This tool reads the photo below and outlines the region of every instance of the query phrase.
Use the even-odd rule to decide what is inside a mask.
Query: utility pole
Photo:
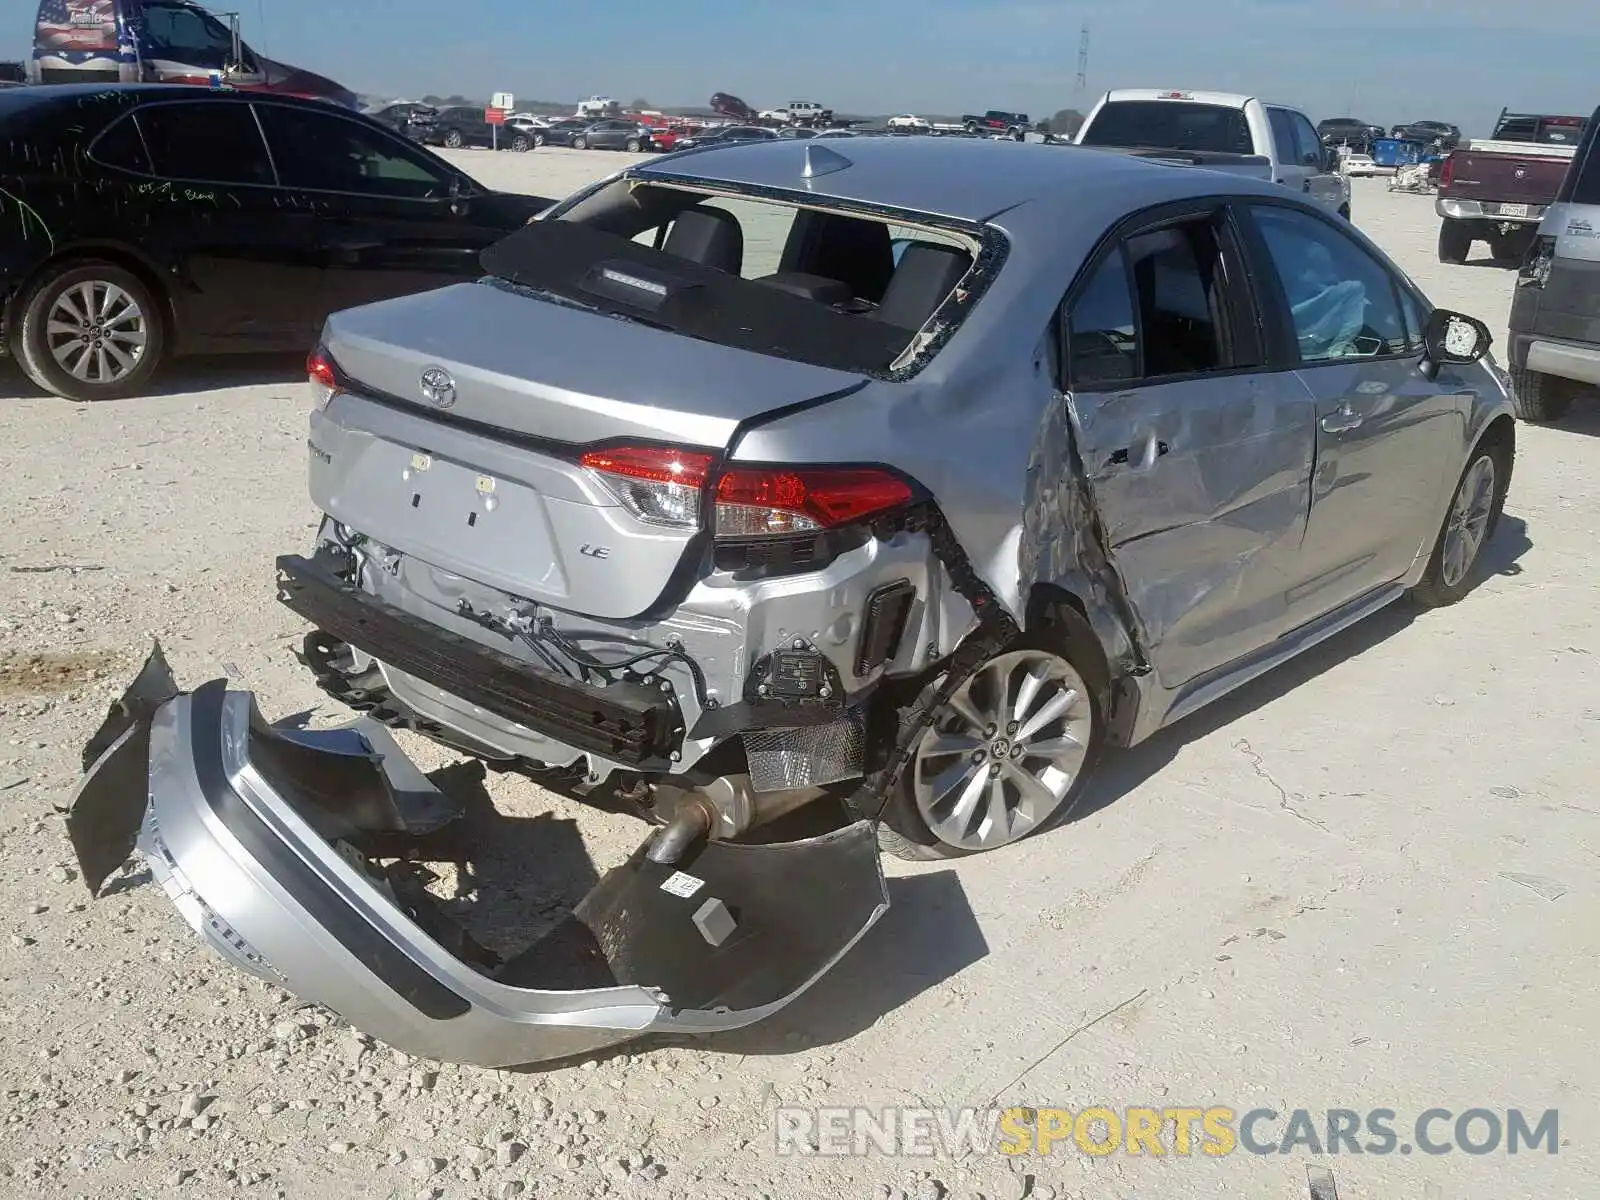
[[[1083,113],[1087,95],[1087,79],[1089,44],[1089,27],[1086,21],[1081,29],[1075,89],[1075,107]]]

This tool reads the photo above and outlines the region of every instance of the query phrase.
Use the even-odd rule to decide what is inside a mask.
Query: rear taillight
[[[711,492],[714,504],[713,529],[718,539],[743,539],[817,533],[857,525],[908,505],[914,497],[911,487],[894,473],[875,467],[760,467],[737,465],[720,473]],[[580,460],[634,516],[650,524],[690,529],[702,526],[702,504],[715,458],[706,452],[650,447],[623,447],[585,453]]]
[[[1556,246],[1556,237],[1547,235],[1542,235],[1535,238],[1525,255],[1519,271],[1518,287],[1543,288],[1549,280]]]
[[[1456,161],[1455,154],[1446,157],[1441,170],[1439,183],[1441,187],[1448,187],[1452,183]]]
[[[337,369],[324,348],[319,347],[308,356],[306,367],[315,407],[319,409],[324,408],[339,391]]]
[[[722,474],[716,489],[715,532],[718,538],[743,538],[817,532],[854,525],[910,503],[912,489],[900,478],[879,468],[819,468],[787,469],[735,467]]]
[[[648,524],[679,528],[697,528],[701,522],[701,496],[714,459],[712,455],[704,452],[650,447],[621,447],[608,450],[586,452],[580,459],[581,465],[596,474],[630,513]]]

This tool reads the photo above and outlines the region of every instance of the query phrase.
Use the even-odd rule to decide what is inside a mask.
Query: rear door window
[[[406,199],[434,199],[448,195],[449,177],[399,139],[336,114],[274,104],[255,105],[265,130],[280,180],[285,187]]]
[[[269,185],[276,182],[268,152],[250,105],[225,99],[214,102],[183,102],[156,104],[139,109],[136,116],[156,176],[178,180],[223,184],[252,184]]]
[[[122,117],[109,126],[93,143],[90,149],[90,158],[101,165],[146,175],[152,174],[152,168],[139,127],[133,115],[129,114]]]
[[[1307,117],[1300,113],[1291,111],[1288,113],[1295,140],[1297,159],[1302,165],[1319,166],[1321,162],[1322,143],[1314,128]]]

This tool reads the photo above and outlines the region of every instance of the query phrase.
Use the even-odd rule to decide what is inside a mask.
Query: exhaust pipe
[[[703,840],[722,840],[736,837],[751,828],[777,819],[827,795],[821,787],[796,788],[773,792],[756,792],[752,787],[748,773],[720,777],[697,791],[685,791],[665,787],[657,789],[669,801],[676,792],[673,815],[651,844],[646,856],[653,864],[670,865],[681,861],[693,846]]]

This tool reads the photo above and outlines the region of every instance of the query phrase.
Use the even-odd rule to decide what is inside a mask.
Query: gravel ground
[[[298,363],[194,363],[169,373],[158,396],[89,408],[38,396],[0,364],[0,512],[0,1162],[0,1195],[350,1197],[936,1198],[1306,1197],[1308,1162],[1332,1169],[1341,1200],[1590,1197],[1600,1192],[1594,1153],[1600,1022],[1597,893],[1600,684],[1593,619],[1600,405],[1555,428],[1521,427],[1518,471],[1485,582],[1460,606],[1430,614],[1390,611],[1110,764],[1072,826],[1004,853],[943,867],[890,866],[895,906],[866,944],[773,1023],[697,1046],[653,1047],[556,1071],[493,1072],[410,1060],[232,970],[200,946],[144,872],[130,872],[93,904],[75,874],[60,818],[82,742],[156,636],[186,684],[225,674],[257,692],[266,713],[342,718],[290,656],[301,624],[273,601],[272,556],[307,546],[315,516],[303,495],[305,398]],[[771,1118],[776,1104],[983,1105],[1396,1109],[1400,1128],[1427,1108],[1561,1109],[1560,1154],[1161,1157],[1059,1153],[1047,1160],[777,1157]],[[492,822],[523,832],[488,866],[559,903],[632,849],[639,828],[494,777]],[[1488,266],[1440,267],[1430,200],[1357,181],[1355,216],[1439,302],[1484,317],[1502,346],[1512,275]],[[547,149],[527,155],[457,154],[487,184],[558,195],[627,161],[625,155]],[[539,855],[578,833],[592,859]],[[429,769],[449,757],[409,742]]]

